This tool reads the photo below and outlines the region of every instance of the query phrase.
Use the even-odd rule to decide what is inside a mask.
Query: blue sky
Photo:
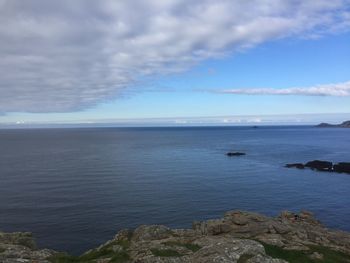
[[[40,63],[45,56],[37,49],[23,51],[21,47],[18,48],[21,53],[28,52],[28,58],[34,53],[40,58],[28,64],[28,69],[34,72],[29,81],[25,79],[19,84],[13,79],[0,76],[0,91],[4,94],[0,100],[0,123],[6,124],[17,123],[57,123],[112,122],[116,120],[134,120],[159,118],[180,121],[187,118],[216,117],[219,124],[222,120],[221,116],[251,116],[260,121],[263,116],[276,115],[300,116],[300,114],[315,114],[315,122],[319,120],[320,114],[326,113],[325,121],[336,121],[350,114],[350,19],[348,1],[338,1],[339,5],[322,7],[321,12],[330,12],[330,19],[335,16],[334,21],[317,23],[319,7],[310,3],[313,9],[311,14],[316,22],[306,29],[299,25],[286,29],[294,32],[285,34],[283,30],[273,34],[267,33],[256,40],[253,36],[242,40],[243,44],[231,40],[219,47],[204,46],[199,51],[192,47],[179,59],[162,55],[161,59],[162,63],[146,60],[139,64],[130,62],[127,74],[123,71],[114,71],[109,67],[97,77],[85,79],[85,74],[92,74],[89,65],[74,65],[69,74],[79,68],[75,75],[68,75],[58,80],[56,75],[66,71],[51,62],[49,71],[31,66]],[[41,83],[11,92],[19,85],[27,85],[44,76],[48,83],[46,86]],[[72,64],[81,59],[77,54],[81,50],[73,50],[73,59],[68,58],[62,62]],[[293,12],[287,5],[282,11],[270,7],[275,17],[277,12],[286,12],[293,17]],[[17,69],[23,66],[27,70],[25,60],[20,66],[9,60],[7,63]],[[97,66],[104,69],[107,62],[96,55],[96,60],[102,62]],[[130,57],[135,52],[131,49],[122,53]],[[152,46],[162,48],[162,43],[154,43],[149,47],[152,53]],[[43,39],[52,46],[50,36],[44,35]],[[27,16],[37,16],[37,11],[31,11]],[[296,19],[301,19],[299,15],[291,19],[293,26]],[[312,117],[308,115],[306,123],[312,122]],[[10,7],[11,12],[16,12],[18,7]],[[0,52],[9,52],[7,48],[0,48]],[[205,1],[211,11],[211,1]],[[341,29],[333,29],[338,24],[342,24]],[[8,82],[14,89],[5,88]],[[218,28],[223,34],[227,34],[224,29]],[[45,25],[37,30],[46,30]],[[206,55],[191,55],[201,52]],[[61,85],[67,88],[60,92]],[[222,36],[217,33],[213,38]],[[340,20],[339,13],[344,12]],[[5,39],[9,36],[0,34]],[[199,42],[193,46],[203,45]],[[20,41],[13,37],[12,41]],[[11,72],[9,76],[17,76]],[[174,45],[182,44],[175,41]],[[43,75],[37,76],[38,71]],[[19,8],[33,8],[29,6]],[[141,10],[146,13],[151,11]]]

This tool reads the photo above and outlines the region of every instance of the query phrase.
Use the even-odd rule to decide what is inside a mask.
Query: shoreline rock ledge
[[[297,214],[289,212],[283,212],[278,216],[273,218],[255,213],[239,211],[226,212],[223,218],[193,223],[192,229],[173,229],[160,225],[142,225],[133,230],[121,230],[113,239],[98,247],[88,251],[79,257],[66,254],[47,249],[37,249],[30,233],[0,233],[0,262],[9,263],[30,262],[34,263],[65,262],[91,262],[102,263],[113,262],[156,263],[160,262],[169,263],[208,263],[212,262],[261,263],[310,262],[350,262],[350,233],[328,229],[315,219],[310,212],[304,211]],[[297,261],[293,261],[293,257],[297,257]]]

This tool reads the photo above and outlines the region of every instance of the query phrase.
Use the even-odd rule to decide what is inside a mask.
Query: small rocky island
[[[241,156],[246,155],[246,153],[240,152],[229,152],[225,154],[230,157],[237,156]]]
[[[329,127],[333,127],[346,128],[350,128],[350,120],[346,121],[344,121],[344,122],[340,124],[336,124],[322,123],[318,124],[316,127],[326,128]]]
[[[294,163],[286,164],[285,167],[288,168],[295,168],[302,169],[309,168],[313,170],[331,172],[341,173],[345,173],[350,174],[350,162],[345,162],[333,163],[329,161],[314,160],[306,163],[305,164],[301,163]]]
[[[240,211],[231,211],[226,213],[223,218],[193,223],[192,229],[173,229],[160,225],[142,225],[134,230],[121,230],[113,239],[98,247],[88,251],[80,256],[71,256],[67,254],[47,249],[37,249],[30,233],[0,233],[0,262],[7,263],[29,262],[34,263],[53,263],[88,262],[105,263],[109,262],[158,263],[208,263],[212,262],[255,263],[316,262],[350,262],[350,233],[328,229],[315,219],[310,212],[304,211],[297,214],[289,212],[282,212],[278,217],[272,218],[260,214]]]

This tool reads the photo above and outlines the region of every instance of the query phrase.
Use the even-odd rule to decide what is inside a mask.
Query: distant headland
[[[346,121],[344,121],[344,122],[340,124],[336,124],[322,123],[318,124],[316,127],[326,128],[329,127],[333,127],[346,128],[350,128],[350,120]]]

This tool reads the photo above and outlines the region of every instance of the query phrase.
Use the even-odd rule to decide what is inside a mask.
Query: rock
[[[242,156],[247,154],[240,152],[229,152],[225,154],[230,157],[235,156]]]
[[[245,255],[260,255],[263,257],[267,257],[265,253],[264,247],[259,243],[252,240],[238,239],[230,237],[212,237],[208,236],[200,239],[195,243],[199,244],[202,248],[194,254],[191,262],[198,263],[224,262],[237,262],[239,258]]]
[[[300,163],[292,163],[290,164],[286,164],[285,167],[288,168],[294,168],[303,169],[305,168],[304,164]]]
[[[350,174],[350,162],[341,162],[337,164],[335,164],[333,168],[335,172],[342,173],[346,173]]]
[[[232,211],[225,213],[224,217],[226,219],[224,220],[230,221],[235,224],[238,225],[246,225],[248,223],[248,219],[246,215],[243,212],[239,211]]]
[[[316,160],[308,162],[305,165],[305,167],[310,167],[308,168],[314,169],[320,171],[331,171],[333,170],[333,166],[332,162]]]
[[[209,220],[205,222],[199,222],[197,221],[193,222],[192,226],[195,231],[202,234],[207,235],[207,234],[212,235],[217,235],[230,232],[232,229],[231,225],[223,220],[221,219],[217,220]]]
[[[310,256],[309,255],[310,259],[314,260],[318,260],[319,261],[324,259],[324,257],[321,253],[315,252],[313,252]]]
[[[0,232],[0,262],[9,263],[18,263],[23,262],[34,263],[49,263],[48,259],[52,256],[58,252],[47,249],[37,250],[36,245],[33,238],[31,233],[26,232],[4,233]]]
[[[282,259],[278,259],[267,256],[264,256],[260,254],[259,254],[255,256],[254,256],[246,261],[246,263],[288,263],[288,262]]]
[[[145,225],[141,225],[140,227],[136,228],[134,232],[133,233],[133,238],[132,236],[133,241],[157,240],[159,240],[167,238],[171,236],[172,236],[172,232],[170,228],[160,225],[149,225],[151,226]]]
[[[122,229],[124,230],[120,230],[117,234],[118,235],[115,235],[114,239],[118,241],[122,241],[129,240],[132,235],[133,235],[133,231],[132,231],[128,229]]]
[[[341,173],[346,173],[350,174],[350,162],[341,162],[333,165],[333,163],[328,161],[323,161],[316,160],[308,162],[305,165],[301,163],[296,163],[286,164],[285,167],[288,168],[293,168],[304,169],[305,167],[320,171],[336,172]]]
[[[31,249],[35,249],[36,247],[36,245],[33,238],[31,233],[27,232],[23,232],[5,233],[1,233],[0,231],[0,243],[7,244],[15,245],[19,245],[27,247]]]
[[[207,233],[210,235],[217,235],[230,232],[232,229],[230,225],[231,224],[226,223],[222,220],[208,220],[206,226],[207,224]]]

